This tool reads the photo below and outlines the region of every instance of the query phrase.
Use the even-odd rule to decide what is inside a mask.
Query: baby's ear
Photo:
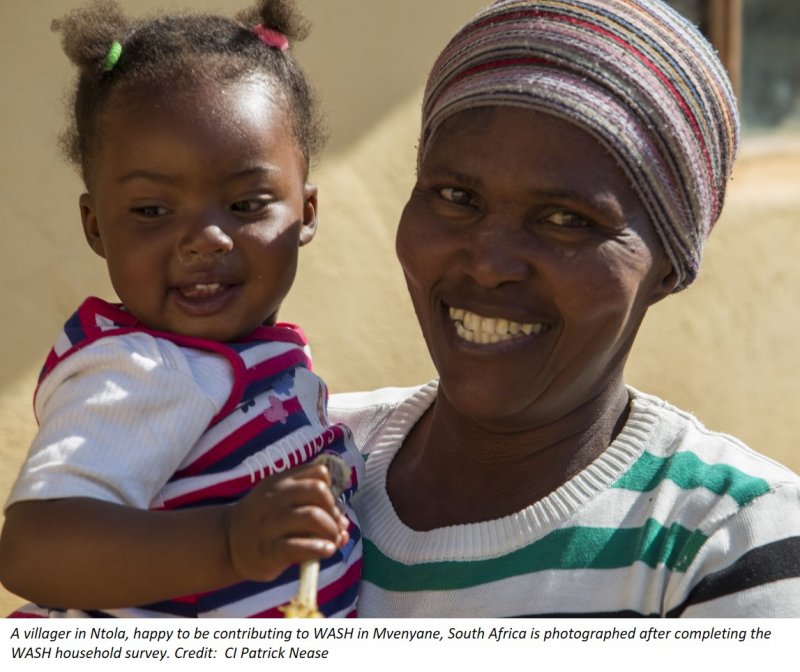
[[[89,193],[83,193],[79,199],[79,205],[81,214],[81,218],[85,236],[88,243],[92,250],[101,257],[105,259],[105,253],[92,198]]]
[[[308,183],[304,186],[304,198],[302,227],[300,233],[300,246],[305,245],[311,241],[316,233],[318,221],[317,220],[318,202],[317,200],[318,190],[316,186]]]

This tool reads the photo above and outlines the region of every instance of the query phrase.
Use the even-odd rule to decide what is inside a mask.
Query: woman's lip
[[[196,283],[184,284],[173,287],[170,293],[175,301],[183,311],[194,317],[203,317],[213,315],[225,309],[238,295],[241,288],[240,284],[230,284],[219,282],[198,282]]]

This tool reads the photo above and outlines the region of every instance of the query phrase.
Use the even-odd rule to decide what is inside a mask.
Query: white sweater
[[[434,382],[417,388],[391,388],[365,393],[333,395],[328,408],[333,420],[348,423],[367,458],[367,474],[355,502],[364,538],[364,568],[359,605],[360,616],[389,617],[622,616],[799,617],[800,609],[800,477],[730,437],[706,430],[696,419],[661,400],[631,389],[632,409],[625,427],[605,452],[579,474],[545,498],[516,513],[497,520],[424,531],[411,530],[397,516],[385,489],[388,467],[414,424],[435,399],[438,385]]]

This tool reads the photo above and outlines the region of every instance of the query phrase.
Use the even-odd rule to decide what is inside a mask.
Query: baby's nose
[[[216,257],[227,254],[233,249],[233,240],[224,229],[217,224],[206,222],[189,228],[180,248],[180,260],[191,263],[199,258],[210,257]]]

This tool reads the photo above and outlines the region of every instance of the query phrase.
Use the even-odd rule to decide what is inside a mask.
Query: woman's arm
[[[244,579],[271,580],[291,564],[328,557],[347,541],[347,520],[338,510],[329,489],[329,476],[324,466],[307,465],[282,475],[263,480],[236,505],[203,507],[184,511],[153,512],[86,498],[18,502],[8,509],[0,543],[0,580],[8,590],[41,605],[88,610],[140,605],[184,595],[217,589]]]
[[[681,600],[667,615],[695,618],[753,618],[800,617],[800,495],[800,486],[796,481],[779,484],[739,509],[735,514],[721,518],[702,546],[674,597]]]

